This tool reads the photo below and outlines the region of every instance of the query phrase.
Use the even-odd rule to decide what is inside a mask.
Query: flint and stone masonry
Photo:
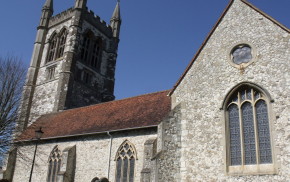
[[[76,1],[75,7],[67,10],[52,17],[53,9],[53,1],[48,0],[43,8],[41,21],[38,30],[30,68],[28,72],[26,84],[24,88],[23,96],[20,113],[20,119],[19,124],[20,130],[24,129],[35,121],[41,115],[58,111],[90,105],[108,101],[114,100],[115,69],[119,39],[119,35],[121,20],[113,14],[111,21],[111,25],[108,25],[91,11],[87,10],[86,1]],[[84,47],[85,35],[88,31],[92,32],[92,36],[101,40],[101,52],[98,60],[99,68],[97,69],[87,63],[81,58],[82,50]],[[50,47],[53,35],[58,36],[63,30],[67,30],[67,34],[63,56],[59,58],[48,61]],[[82,2],[80,7],[78,2]],[[91,52],[87,55],[95,54]],[[116,9],[120,8],[117,5]]]
[[[18,142],[18,148],[11,151],[7,166],[0,172],[0,176],[16,182],[28,180],[35,143],[27,139],[34,126],[39,126],[44,121],[50,124],[49,118],[60,118],[57,122],[50,122],[66,129],[72,128],[67,136],[55,135],[40,141],[32,181],[46,181],[49,169],[48,160],[51,152],[56,145],[62,153],[62,162],[57,177],[57,181],[73,182],[90,181],[96,177],[105,177],[112,181],[116,181],[116,154],[122,142],[127,141],[134,145],[136,157],[134,172],[134,182],[220,182],[229,181],[234,182],[289,181],[290,177],[290,97],[290,30],[256,8],[245,0],[232,0],[181,78],[165,98],[165,92],[157,97],[158,109],[147,103],[155,94],[135,97],[133,104],[128,98],[121,101],[131,107],[124,108],[124,104],[113,111],[112,105],[119,106],[117,101],[105,104],[100,103],[114,99],[114,76],[121,21],[118,3],[111,20],[111,26],[107,25],[86,8],[86,0],[76,0],[75,7],[53,17],[52,0],[47,0],[44,7],[35,45],[31,66],[28,73],[20,115],[23,128],[27,135],[25,141]],[[260,91],[266,96],[272,155],[272,164],[242,165],[232,169],[229,165],[229,133],[227,129],[227,100],[234,91],[242,86],[248,86]],[[92,31],[95,37],[100,37],[104,42],[100,71],[94,70],[79,59],[84,34],[88,29]],[[60,59],[47,63],[46,58],[48,53],[50,38],[54,33],[60,32],[64,27],[68,30],[64,56]],[[233,63],[231,55],[235,47],[246,44],[252,49],[250,63],[240,65]],[[81,130],[75,126],[62,126],[61,123],[67,119],[64,110],[98,103],[99,109],[95,107],[85,107],[71,110],[70,122],[82,121]],[[77,70],[91,71],[94,84],[89,86],[77,80]],[[90,133],[97,123],[99,128],[117,124],[128,126],[109,132]],[[108,117],[94,123],[87,119],[88,112],[100,111],[102,117],[106,110]],[[137,117],[126,118],[133,109],[141,116],[148,117],[143,121],[158,121],[145,127],[146,123],[137,121]],[[46,71],[51,66],[55,67],[55,78],[48,81]],[[111,118],[110,123],[104,123],[107,118]],[[41,119],[37,117],[49,113]]]
[[[158,131],[159,133],[166,131],[163,141],[165,150],[165,157],[160,159],[164,165],[170,161],[174,162],[179,165],[173,166],[162,166],[159,181],[180,181],[184,182],[201,181],[233,181],[231,182],[250,181],[254,182],[263,181],[288,181],[290,176],[289,145],[290,132],[290,127],[289,123],[290,119],[290,102],[289,98],[290,88],[290,68],[289,63],[290,51],[290,37],[289,30],[286,30],[249,5],[246,1],[234,0],[230,7],[213,32],[190,68],[171,96],[172,98],[172,109],[181,106],[180,112],[175,112],[176,117],[176,121],[169,125],[169,127]],[[250,175],[241,174],[233,175],[228,174],[226,163],[226,153],[225,110],[222,109],[223,102],[230,90],[242,83],[256,84],[261,87],[270,94],[269,112],[270,116],[269,121],[271,130],[274,170],[274,174],[264,175],[254,172]],[[253,63],[242,69],[235,67],[230,64],[230,53],[233,48],[242,43],[251,45],[257,51],[253,58]],[[175,143],[168,145],[166,137],[174,138],[168,141]],[[172,119],[161,124],[163,126],[170,121],[174,121]],[[176,157],[178,150],[181,153],[179,157]],[[172,177],[177,171],[178,175]]]

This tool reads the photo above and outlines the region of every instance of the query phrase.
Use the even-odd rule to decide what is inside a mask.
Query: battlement
[[[96,15],[95,14],[92,10],[89,10],[86,12],[85,19],[87,21],[94,26],[104,33],[106,35],[109,37],[112,37],[112,29],[110,25],[108,24],[98,16]]]
[[[72,7],[68,9],[50,18],[49,26],[52,26],[57,24],[63,21],[72,17],[73,16],[74,8]]]

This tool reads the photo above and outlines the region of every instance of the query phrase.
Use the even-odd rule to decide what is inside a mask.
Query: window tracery
[[[48,173],[47,182],[57,182],[57,175],[60,169],[61,165],[61,163],[62,159],[61,152],[58,147],[59,146],[55,146],[51,153],[49,157],[48,164],[49,162]]]
[[[60,58],[63,57],[64,53],[68,31],[65,29],[63,29],[59,34],[55,33],[54,33],[50,39],[49,44],[47,59],[47,62],[50,62]]]
[[[125,141],[119,148],[116,155],[116,182],[134,182],[134,175],[135,163],[137,158],[136,155],[136,151],[134,145],[128,141]]]
[[[65,47],[67,35],[67,31],[65,28],[61,33],[59,37],[58,48],[57,52],[56,59],[63,57]]]
[[[227,120],[227,136],[229,145],[227,146],[228,156],[227,158],[229,166],[243,166],[252,165],[273,164],[269,121],[268,102],[268,98],[261,92],[249,86],[243,86],[231,96],[227,104],[226,114]]]
[[[49,47],[48,54],[47,62],[53,61],[54,60],[54,56],[56,51],[57,40],[57,36],[58,35],[54,34],[51,39]]]

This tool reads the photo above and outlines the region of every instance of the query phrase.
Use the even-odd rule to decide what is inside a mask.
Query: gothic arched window
[[[47,62],[53,61],[54,59],[57,47],[57,35],[55,34],[51,37],[50,41],[48,53]]]
[[[65,28],[60,34],[59,36],[58,47],[56,58],[57,59],[63,57],[65,47],[67,35],[67,31]]]
[[[103,43],[101,38],[99,37],[95,37],[93,33],[94,32],[88,31],[84,36],[81,51],[81,58],[83,62],[92,67],[98,70],[100,69],[101,61],[102,45]]]
[[[91,42],[91,39],[93,39],[93,33],[91,32],[89,32],[85,34],[84,37],[81,50],[81,58],[83,61],[83,62],[87,63],[88,61],[89,54]]]
[[[271,164],[273,163],[273,159],[270,129],[268,102],[269,98],[262,92],[255,88],[248,86],[242,86],[236,91],[231,95],[226,105],[226,113],[227,123],[226,127],[227,135],[227,159],[229,167],[239,167],[244,166],[243,169],[245,169],[250,165],[256,165]],[[261,167],[261,171],[258,170],[257,172],[263,172],[263,167]]]
[[[90,64],[92,66],[95,68],[99,69],[100,63],[101,53],[102,41],[100,38],[98,39],[93,42],[92,53]]]
[[[134,182],[134,175],[135,163],[137,158],[136,156],[136,152],[135,148],[133,144],[126,140],[126,141],[122,143],[117,152],[115,160],[116,160],[116,182]]]
[[[52,35],[49,41],[49,45],[47,57],[47,62],[50,62],[60,58],[63,57],[65,46],[67,37],[67,33],[68,34],[66,29],[63,29],[59,34],[55,33]]]
[[[47,182],[57,182],[57,175],[60,169],[61,165],[61,152],[58,148],[58,146],[55,146],[52,151],[49,157],[48,164],[49,162],[48,173]]]

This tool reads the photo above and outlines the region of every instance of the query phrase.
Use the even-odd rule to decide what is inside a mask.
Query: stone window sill
[[[249,165],[233,166],[229,166],[228,169],[228,175],[238,175],[236,176],[245,175],[262,175],[277,174],[276,169],[274,165],[275,164],[261,164],[257,165]]]

